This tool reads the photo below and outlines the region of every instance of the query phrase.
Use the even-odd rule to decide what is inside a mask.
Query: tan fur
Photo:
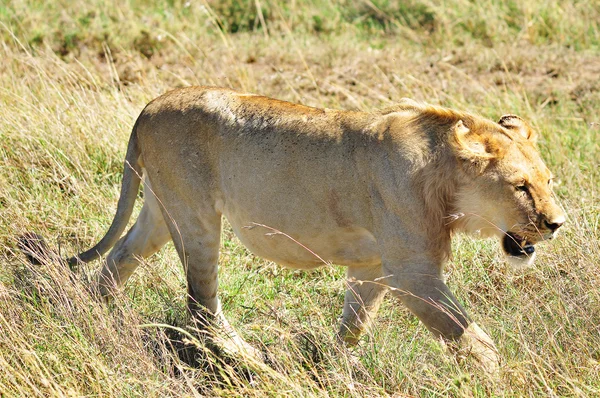
[[[137,265],[137,258],[148,256],[172,238],[185,268],[192,311],[206,321],[228,326],[221,312],[217,294],[217,264],[222,214],[228,219],[240,240],[255,254],[290,267],[308,269],[322,265],[324,261],[348,267],[349,289],[346,295],[340,337],[353,344],[377,310],[385,291],[390,290],[436,335],[474,349],[487,368],[496,368],[497,354],[488,336],[472,322],[443,281],[442,266],[449,255],[452,232],[461,231],[501,236],[506,232],[515,232],[532,243],[554,236],[545,224],[564,222],[563,214],[554,201],[548,181],[551,176],[534,146],[532,129],[517,116],[505,116],[499,124],[465,113],[404,100],[396,106],[369,113],[314,108],[218,88],[195,87],[172,91],[152,101],[141,114],[131,136],[118,215],[131,213],[140,176],[128,169],[140,170],[146,179],[144,207],[135,225],[115,246],[101,272],[100,283],[104,295],[125,282]],[[128,219],[119,215],[100,244],[82,255],[86,261],[101,254],[117,240]],[[514,188],[527,182],[530,195]],[[234,345],[249,349],[236,334]]]

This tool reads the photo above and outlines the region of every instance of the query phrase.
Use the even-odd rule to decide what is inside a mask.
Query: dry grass
[[[289,2],[164,2],[149,6],[144,2],[7,2],[0,9],[0,199],[0,396],[403,396],[600,396],[600,207],[600,152],[599,13],[594,1],[574,3],[531,1],[524,7],[512,2],[421,1],[397,2]],[[226,313],[248,341],[267,352],[271,366],[221,363],[186,334],[185,279],[171,247],[143,264],[113,306],[102,305],[87,289],[96,263],[74,275],[54,261],[32,268],[17,251],[15,237],[29,229],[41,233],[66,256],[91,245],[103,234],[114,212],[127,138],[133,122],[147,101],[172,87],[193,84],[224,85],[315,106],[370,109],[387,105],[405,96],[464,109],[497,119],[503,113],[518,113],[542,132],[541,152],[559,179],[557,193],[570,218],[559,240],[541,245],[536,267],[521,273],[507,269],[499,259],[497,244],[462,238],[455,243],[454,259],[447,269],[449,284],[480,324],[494,337],[504,360],[500,380],[489,380],[468,363],[456,364],[408,312],[391,299],[385,302],[374,331],[351,353],[334,343],[334,332],[343,301],[343,270],[330,266],[312,273],[291,272],[250,256],[228,229],[223,233],[222,296]]]

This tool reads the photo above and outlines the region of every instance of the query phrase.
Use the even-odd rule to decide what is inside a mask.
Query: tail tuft
[[[18,246],[31,264],[36,265],[40,265],[51,260],[52,256],[52,253],[42,236],[33,232],[28,232],[18,237]]]
[[[56,262],[64,265],[68,265],[71,271],[77,271],[79,264],[76,257],[67,260],[62,258],[56,253],[51,250],[42,236],[33,232],[27,232],[18,238],[18,247],[32,265],[40,265],[47,264],[51,262]]]

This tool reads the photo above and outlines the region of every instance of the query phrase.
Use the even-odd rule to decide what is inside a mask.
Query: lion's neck
[[[425,204],[426,208],[424,215],[425,219],[425,225],[431,246],[431,248],[440,258],[444,260],[449,258],[451,253],[451,238],[455,225],[453,221],[453,215],[456,211],[456,195],[457,191],[456,166],[455,162],[445,158],[442,153],[432,161],[423,167],[417,174],[417,184],[420,188],[423,200]]]

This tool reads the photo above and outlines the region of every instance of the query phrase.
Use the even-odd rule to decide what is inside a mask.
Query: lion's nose
[[[545,220],[544,223],[547,228],[553,232],[557,230],[559,228],[564,224],[565,220],[564,218],[559,218],[561,219],[555,219],[551,221]]]

